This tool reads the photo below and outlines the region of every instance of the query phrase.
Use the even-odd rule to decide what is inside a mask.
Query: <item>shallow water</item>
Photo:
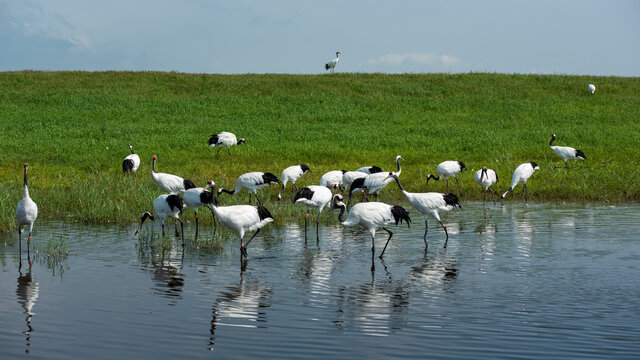
[[[453,212],[442,218],[448,225],[450,239],[444,249],[444,232],[430,219],[428,252],[422,240],[424,222],[412,211],[412,228],[390,226],[394,234],[383,260],[374,258],[375,272],[371,271],[371,242],[368,232],[336,226],[321,226],[318,246],[312,226],[306,248],[303,229],[296,225],[280,228],[269,226],[248,246],[249,259],[241,272],[238,241],[227,241],[224,249],[213,251],[187,247],[183,252],[178,239],[172,248],[163,251],[157,240],[139,242],[133,235],[136,226],[96,226],[38,221],[32,246],[49,238],[65,239],[70,255],[56,262],[38,254],[30,270],[25,253],[19,270],[17,240],[8,237],[0,248],[0,358],[16,358],[25,355],[51,359],[132,357],[197,358],[216,356],[220,358],[353,358],[357,356],[399,358],[637,358],[640,353],[640,205],[610,206],[554,205],[530,204],[526,207],[515,203],[484,209],[480,203],[463,204],[465,210]],[[376,236],[376,256],[381,251],[387,236],[383,230]],[[211,228],[202,228],[200,234],[208,234]],[[157,223],[151,230],[160,233]]]

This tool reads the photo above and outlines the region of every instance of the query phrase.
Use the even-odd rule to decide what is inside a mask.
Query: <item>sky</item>
[[[31,70],[80,70],[173,71],[191,73],[274,73],[317,74],[325,72],[324,64],[334,58],[336,50],[342,52],[336,72],[427,73],[457,73],[478,72],[640,76],[640,1],[604,0],[486,0],[482,1],[460,0],[437,1],[427,0],[388,1],[364,0],[227,0],[0,0],[0,71]]]

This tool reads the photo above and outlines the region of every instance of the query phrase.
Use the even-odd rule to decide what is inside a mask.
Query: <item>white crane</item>
[[[153,215],[149,212],[144,212],[141,217],[141,221],[139,229],[136,231],[135,235],[139,234],[146,219],[151,219],[152,221],[159,220],[162,225],[162,233],[165,237],[165,220],[168,218],[173,218],[180,222],[182,234],[182,244],[184,247],[184,228],[183,223],[179,216],[184,207],[182,199],[178,194],[162,194],[155,199],[153,205],[155,215]]]
[[[220,222],[222,224],[237,232],[240,238],[241,246],[240,248],[241,258],[247,258],[247,254],[246,247],[260,231],[261,228],[274,221],[273,217],[269,211],[264,207],[260,205],[256,206],[248,205],[237,205],[220,207],[216,205],[212,205],[213,212]],[[256,231],[246,244],[242,241],[245,234],[245,232]],[[212,190],[215,194],[215,183]]]
[[[325,64],[325,70],[331,70],[332,74],[334,71],[335,67],[337,64],[339,60],[339,58],[340,52],[336,52],[336,58],[329,62]]]
[[[251,193],[255,194],[259,204],[262,205],[260,200],[257,195],[257,191],[272,184],[281,183],[274,174],[267,172],[250,172],[239,176],[237,180],[233,191],[224,188],[220,188],[217,193],[219,195],[224,192],[233,195],[238,193],[243,190],[247,190],[249,193],[249,204],[251,204]]]
[[[28,226],[29,230],[28,241],[28,262],[31,267],[30,250],[30,244],[33,226],[38,214],[38,208],[36,203],[31,199],[29,195],[27,175],[29,166],[27,162],[24,165],[24,175],[23,196],[16,208],[16,215],[18,222],[19,246],[19,253],[21,254],[21,237],[23,229],[22,226]],[[21,262],[21,255],[20,257],[20,264]]]
[[[516,185],[520,182],[522,182],[524,187],[523,190],[523,197],[526,203],[527,186],[526,182],[534,172],[534,171],[540,169],[536,162],[528,162],[520,165],[516,168],[513,174],[510,188],[505,193],[501,195],[501,202],[509,192],[513,190]]]
[[[552,134],[550,138],[549,146],[554,153],[562,159],[565,163],[565,168],[569,168],[567,161],[573,159],[577,159],[582,160],[586,159],[585,154],[580,150],[571,147],[561,146],[553,146],[552,144],[556,138],[556,134]]]
[[[344,188],[342,182],[343,175],[347,170],[334,170],[326,173],[321,176],[319,183],[320,186],[324,186],[330,189],[330,190],[339,189],[343,192]]]
[[[596,89],[595,85],[593,84],[588,84],[588,93],[589,91],[590,95],[593,95]]]
[[[368,166],[362,167],[354,171],[360,172],[363,172],[367,174],[371,174],[380,172],[384,171],[379,167],[374,165],[375,166]]]
[[[479,170],[474,174],[474,178],[477,183],[485,189],[484,196],[483,205],[486,201],[487,195],[487,191],[490,191],[492,195],[492,199],[495,206],[494,191],[489,187],[494,184],[498,181],[498,177],[494,170],[490,169],[483,165],[483,168]]]
[[[239,145],[243,143],[246,144],[246,142],[244,138],[237,140],[236,136],[232,133],[223,131],[217,134],[212,134],[208,142],[210,147],[220,147],[216,153],[216,157],[224,146],[227,148],[229,156],[231,156],[230,147],[234,145]]]
[[[427,186],[430,179],[432,178],[437,181],[440,180],[441,176],[444,176],[446,181],[447,187],[447,193],[449,193],[449,186],[448,177],[452,176],[455,178],[460,194],[463,195],[460,188],[458,180],[456,175],[463,170],[467,169],[466,168],[465,164],[459,161],[446,161],[439,163],[436,170],[438,175],[436,178],[433,174],[428,174],[426,182]]]
[[[281,185],[282,183],[281,189],[277,197],[278,200],[281,200],[281,195],[285,188],[287,182],[292,182],[292,196],[293,198],[293,193],[297,188],[295,184],[297,180],[305,174],[309,169],[307,165],[303,164],[298,165],[290,166],[282,171],[281,176]]]
[[[183,200],[186,206],[192,208],[194,212],[195,219],[196,225],[196,237],[199,230],[197,208],[202,206],[207,207],[211,210],[213,219],[214,227],[214,235],[215,233],[215,217],[213,213],[212,207],[216,199],[212,191],[207,190],[215,187],[215,183],[211,180],[209,180],[205,188],[199,187],[186,190],[183,194]]]
[[[157,159],[156,155],[153,155],[153,158],[151,174],[153,181],[164,191],[170,194],[176,194],[181,193],[188,189],[196,187],[192,180],[186,180],[181,177],[175,175],[163,173],[155,173],[155,167]]]
[[[366,190],[366,194],[369,195],[374,194],[377,201],[378,194],[380,190],[381,190],[394,180],[387,177],[387,172],[378,172],[370,174],[363,178],[359,178],[354,180],[351,185],[349,189],[349,199],[347,205],[349,205],[351,200],[352,194],[353,192],[362,191]],[[397,172],[394,174],[400,175],[401,171],[400,160],[405,160],[399,155],[397,155],[395,160],[397,168]],[[365,200],[367,197],[365,194]]]
[[[347,207],[343,202],[343,196],[338,194],[333,196],[333,208],[340,208],[341,210],[338,216],[339,221],[343,226],[350,227],[360,225],[369,231],[372,239],[372,272],[375,268],[373,262],[373,258],[375,254],[375,236],[376,230],[381,228],[387,232],[389,236],[382,252],[378,258],[382,258],[393,233],[384,226],[394,223],[398,225],[399,222],[406,221],[409,228],[411,220],[407,211],[403,207],[379,202],[373,202],[359,203],[353,206],[349,212],[347,219],[343,221],[342,217]]]
[[[456,195],[451,193],[446,194],[434,192],[422,193],[411,193],[406,191],[402,186],[397,175],[392,173],[389,173],[388,177],[396,182],[401,191],[411,205],[422,214],[425,222],[425,230],[423,239],[425,244],[425,249],[429,246],[426,239],[428,230],[427,215],[430,215],[440,223],[445,232],[446,238],[444,246],[445,248],[447,246],[448,238],[448,234],[446,226],[441,220],[439,216],[439,211],[450,211],[457,206],[461,208],[459,201]]]
[[[295,196],[293,199],[293,203],[298,204],[303,204],[307,206],[308,210],[305,216],[305,242],[306,240],[308,217],[312,207],[318,208],[318,214],[316,222],[316,228],[317,240],[319,240],[318,226],[321,213],[324,207],[330,204],[332,197],[332,191],[325,186],[311,185],[301,189]]]
[[[357,170],[355,171],[347,171],[343,173],[342,180],[342,184],[345,188],[349,188],[356,179],[360,178],[364,178],[370,174],[362,171]]]
[[[124,174],[125,173],[130,171],[131,176],[134,176],[134,174],[138,168],[140,164],[140,160],[139,156],[135,153],[132,146],[130,144],[129,148],[131,152],[131,154],[125,157],[125,158],[122,165]]]

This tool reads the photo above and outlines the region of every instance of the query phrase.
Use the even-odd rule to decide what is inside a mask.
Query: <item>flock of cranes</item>
[[[364,166],[354,171],[336,170],[323,174],[318,185],[311,185],[298,189],[294,183],[310,170],[306,164],[293,165],[282,171],[281,180],[270,172],[251,172],[238,176],[234,191],[223,188],[217,189],[214,181],[210,180],[205,187],[196,187],[193,181],[174,175],[156,172],[157,155],[152,157],[151,178],[165,194],[158,196],[153,203],[154,214],[146,210],[141,216],[140,225],[135,234],[139,234],[147,218],[161,222],[163,237],[165,233],[165,220],[172,218],[181,224],[182,240],[184,246],[184,224],[179,215],[188,207],[194,210],[197,236],[198,224],[197,208],[202,207],[210,208],[214,221],[214,235],[216,219],[223,225],[237,232],[240,239],[240,249],[241,259],[247,259],[247,246],[264,226],[275,220],[263,205],[256,192],[273,184],[282,184],[277,199],[281,200],[287,183],[292,182],[292,203],[306,205],[308,210],[305,216],[305,242],[307,231],[308,217],[313,207],[317,209],[316,226],[316,237],[319,242],[318,230],[320,215],[325,207],[341,210],[337,218],[344,227],[361,226],[370,232],[373,245],[376,231],[381,229],[390,234],[379,257],[382,258],[393,233],[385,226],[405,222],[409,225],[411,221],[408,211],[401,206],[377,202],[378,193],[390,183],[395,182],[410,205],[423,216],[425,227],[423,239],[427,249],[428,216],[438,221],[445,233],[445,248],[448,240],[447,228],[440,218],[439,212],[447,212],[461,206],[458,196],[449,192],[448,176],[455,177],[459,192],[462,196],[457,175],[466,168],[462,161],[444,161],[436,167],[437,177],[429,173],[426,182],[427,186],[430,179],[439,180],[443,175],[447,183],[447,193],[432,192],[416,193],[405,190],[400,181],[402,155],[395,156],[396,171],[383,171],[379,166]],[[27,174],[29,165],[25,162],[23,197],[16,207],[20,248],[21,253],[22,226],[27,226],[29,231],[27,251],[30,265],[29,249],[33,228],[38,212],[37,204],[29,197]],[[539,167],[536,162],[527,162],[518,166],[514,171],[509,189],[501,195],[501,201],[518,183],[523,182],[523,198],[526,202],[527,181]],[[474,179],[484,190],[484,204],[489,190],[495,205],[495,197],[491,186],[499,181],[495,171],[484,166],[474,174]],[[557,136],[553,134],[549,140],[550,149],[562,159],[568,169],[568,160],[583,160],[587,157],[582,151],[569,147],[552,145]],[[234,134],[223,132],[211,136],[208,145],[221,148],[246,143],[244,139],[237,140]],[[249,205],[219,206],[219,196],[223,193],[234,195],[244,190],[249,191]],[[135,175],[141,160],[130,145],[131,154],[125,157],[122,166],[124,173]],[[353,192],[363,192],[363,201],[350,207]],[[349,200],[346,205],[340,193],[348,189]],[[245,233],[256,231],[246,244],[243,240]],[[256,198],[259,205],[251,205],[252,193]],[[346,221],[342,219],[345,211],[349,211]],[[371,194],[375,195],[375,201],[368,202]],[[372,256],[375,251],[375,244],[372,248]]]

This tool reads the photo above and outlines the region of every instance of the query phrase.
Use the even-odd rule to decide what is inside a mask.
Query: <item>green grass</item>
[[[640,79],[634,78],[578,76],[481,74],[415,74],[395,75],[373,74],[293,75],[215,75],[145,72],[0,72],[0,182],[0,231],[15,230],[15,207],[22,195],[22,163],[30,162],[30,194],[39,207],[39,217],[91,222],[137,222],[142,211],[151,210],[154,198],[161,193],[149,176],[152,155],[158,155],[158,171],[180,175],[203,187],[210,178],[220,186],[233,187],[236,176],[249,171],[268,171],[279,175],[285,167],[304,162],[312,169],[297,185],[315,184],[325,171],[375,165],[392,170],[396,154],[404,156],[402,183],[410,191],[426,191],[425,178],[441,160],[463,160],[469,170],[459,175],[466,201],[480,199],[483,193],[473,179],[472,170],[487,165],[498,173],[500,180],[494,190],[505,192],[516,165],[535,160],[542,168],[529,179],[530,200],[621,202],[640,199]],[[232,147],[233,159],[221,152],[219,157],[206,145],[210,134],[225,130],[247,139],[248,146]],[[302,220],[303,207],[275,204],[276,185],[260,195],[279,223]],[[571,169],[555,169],[563,164],[547,146],[550,133],[558,134],[556,144],[576,147],[584,151],[588,160],[570,162]],[[121,175],[121,164],[131,144],[143,160],[135,179]],[[382,201],[403,203],[402,195],[394,184],[382,192]],[[246,203],[247,193],[222,198],[225,204]],[[444,181],[430,183],[429,191],[445,191]],[[592,97],[585,88],[590,81],[599,88]],[[203,208],[200,216],[209,224],[209,211]],[[191,222],[193,213],[188,209],[183,217]]]

